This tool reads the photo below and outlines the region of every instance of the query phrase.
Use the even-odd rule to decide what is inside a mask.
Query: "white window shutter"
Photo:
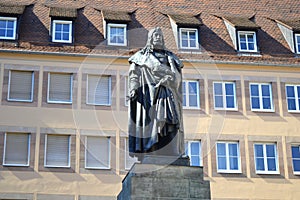
[[[66,135],[47,135],[46,138],[46,149],[45,162],[45,166],[58,167],[69,167],[70,165],[70,136]]]
[[[17,71],[13,70],[9,72],[9,85],[8,100],[25,101],[32,101],[33,99],[33,72],[29,71]]]
[[[109,76],[102,76],[92,75],[88,75],[88,83],[87,100],[87,104],[100,105],[110,105],[110,99],[111,81],[111,77]]]
[[[24,166],[28,166],[29,164],[30,144],[29,146],[30,136],[29,134],[21,133],[6,133],[5,138],[5,146],[3,164],[6,165],[13,165],[17,166],[19,165]]]
[[[48,85],[49,83],[48,92],[48,101],[57,102],[64,102],[71,103],[72,101],[72,74],[55,73],[51,73],[49,74],[49,78]]]
[[[86,139],[86,160],[85,158],[86,164],[86,168],[97,168],[102,169],[100,168],[106,169],[110,168],[110,139],[105,137],[87,136]]]

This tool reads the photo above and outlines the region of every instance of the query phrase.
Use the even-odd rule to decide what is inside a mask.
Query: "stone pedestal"
[[[197,167],[187,166],[185,161],[180,159],[167,165],[160,159],[147,158],[144,163],[136,163],[132,168],[124,179],[122,185],[123,186],[122,190],[118,196],[117,200],[168,200],[191,200],[210,199],[210,185],[209,181],[203,181],[203,167]],[[169,160],[163,159],[167,162]],[[154,162],[156,164],[150,164]],[[160,160],[157,165],[158,160]]]

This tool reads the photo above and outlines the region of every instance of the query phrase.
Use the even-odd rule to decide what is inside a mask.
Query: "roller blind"
[[[110,168],[110,139],[105,137],[90,136],[86,136],[86,168],[101,168],[106,169]]]
[[[72,74],[56,73],[49,73],[48,82],[49,86],[48,87],[48,101],[51,102],[60,102],[71,103],[72,101]]]
[[[24,166],[28,166],[29,164],[30,144],[30,134],[22,133],[6,133],[5,136],[5,140],[4,161],[4,165],[13,165],[17,166],[19,165]]]
[[[9,83],[8,100],[23,101],[27,101],[31,102],[33,99],[33,82],[34,76],[33,72],[29,71],[17,71],[13,70],[9,72]]]
[[[45,166],[56,167],[69,167],[70,165],[70,136],[68,135],[47,135],[46,138],[46,147]]]
[[[88,75],[88,83],[87,100],[87,104],[100,105],[110,105],[111,103],[110,99],[111,83],[111,77],[109,76],[102,76],[92,75]]]

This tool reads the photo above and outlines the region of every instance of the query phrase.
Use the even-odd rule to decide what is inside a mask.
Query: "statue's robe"
[[[166,50],[163,50],[165,58],[157,58],[152,51],[145,51],[145,49],[139,51],[129,58],[130,65],[129,76],[129,91],[136,90],[137,94],[137,98],[129,101],[129,122],[128,126],[129,138],[129,152],[135,155],[155,150],[153,147],[158,148],[163,148],[160,144],[160,139],[167,137],[172,137],[177,136],[177,142],[175,152],[180,155],[184,154],[184,140],[182,116],[182,92],[181,94],[182,80],[181,69],[183,66],[182,62],[171,52]],[[171,72],[171,66],[170,62],[172,62],[176,73],[170,76],[171,78],[167,81],[162,82],[163,79],[167,79],[168,74]]]

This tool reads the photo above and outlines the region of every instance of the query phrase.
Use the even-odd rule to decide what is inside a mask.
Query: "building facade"
[[[206,180],[210,180],[212,199],[300,199],[300,155],[300,5],[299,1],[237,0],[228,1],[188,0],[169,1],[163,0],[100,1],[84,0],[20,0],[16,2],[0,0],[0,199],[61,200],[78,200],[115,199],[121,189],[121,181],[135,161],[127,155],[127,94],[128,58],[146,44],[147,34],[150,29],[158,26],[162,28],[166,46],[183,61],[183,94],[186,153],[190,157],[192,166],[203,166]]]

